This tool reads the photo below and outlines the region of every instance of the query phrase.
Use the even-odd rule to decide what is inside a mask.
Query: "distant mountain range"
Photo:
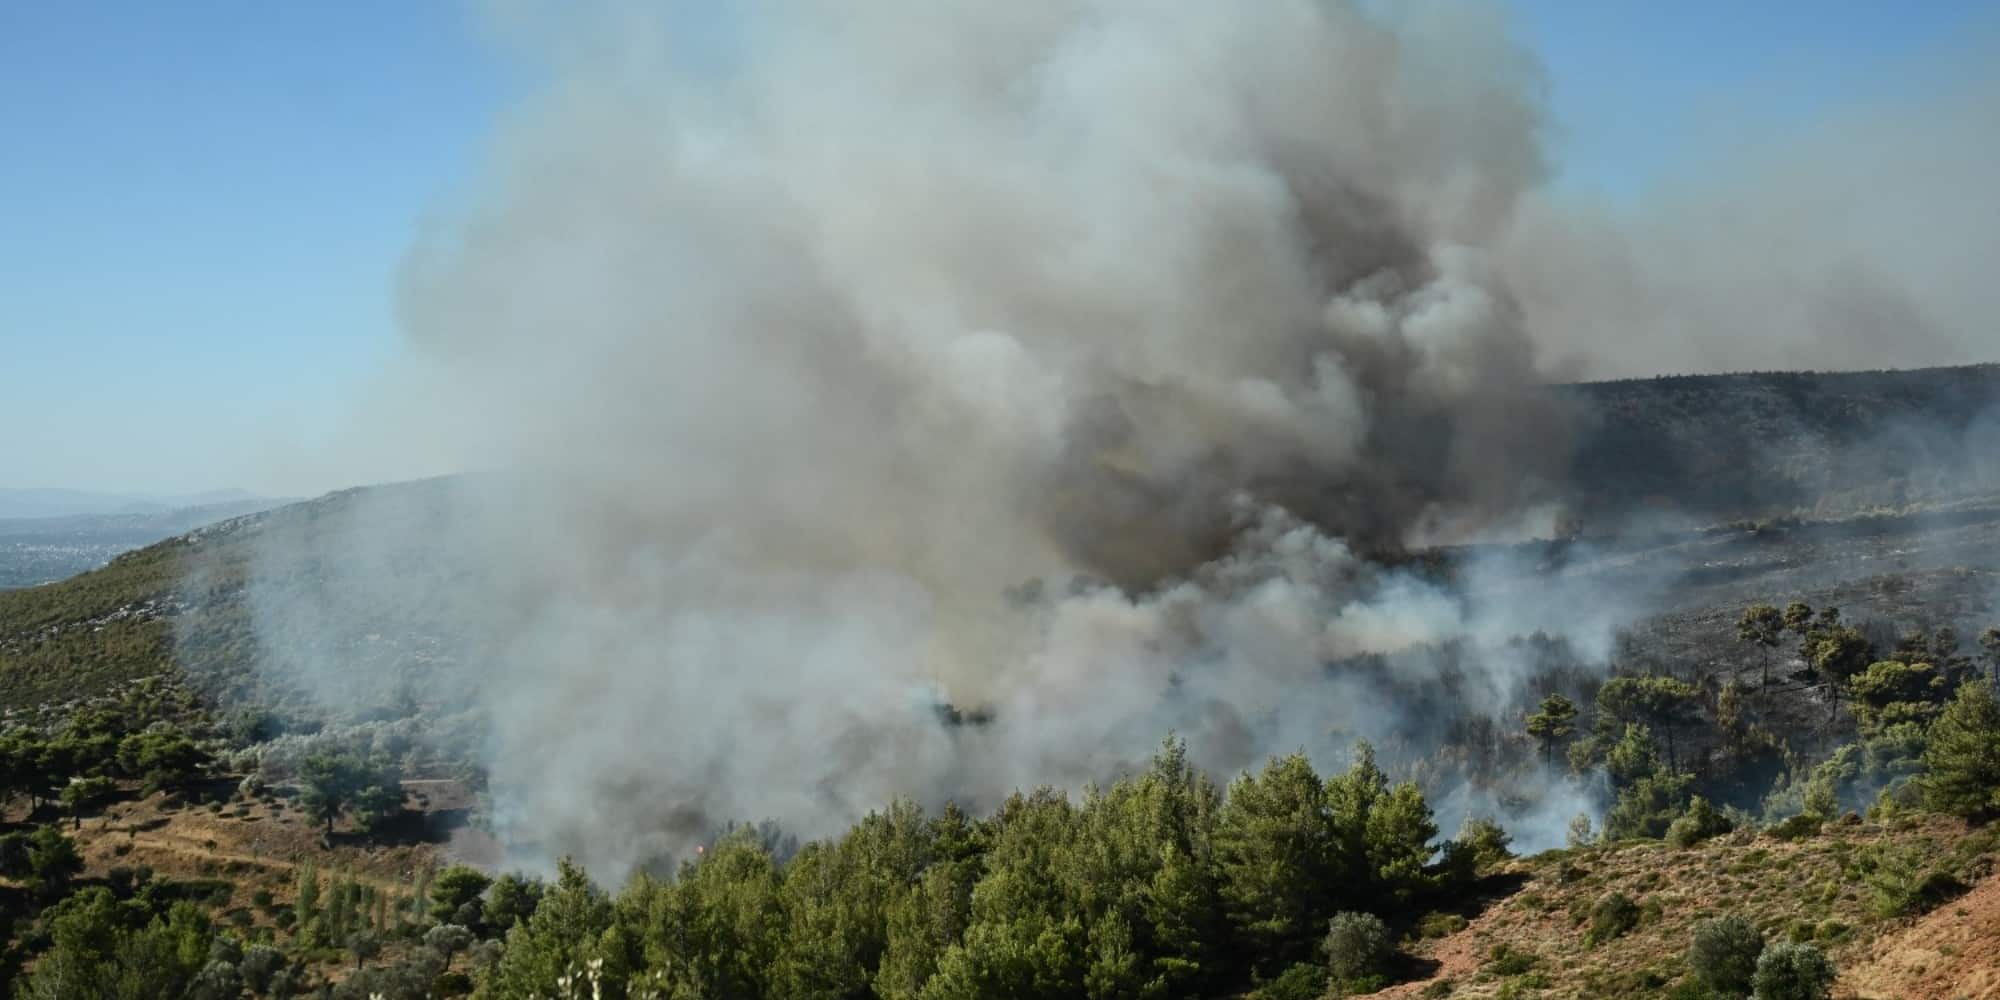
[[[114,514],[155,514],[184,509],[229,504],[258,503],[265,499],[244,489],[226,489],[191,494],[105,493],[53,488],[0,488],[0,519],[42,518]]]
[[[186,498],[193,499],[236,495],[237,499],[175,507],[153,506],[150,501],[130,503],[131,509],[114,512],[71,513],[53,516],[0,516],[0,590],[34,586],[57,581],[102,565],[115,555],[214,523],[291,503],[291,499],[255,497],[241,491],[225,491]],[[41,490],[12,492],[52,495],[62,499],[107,501],[115,498],[65,491]]]

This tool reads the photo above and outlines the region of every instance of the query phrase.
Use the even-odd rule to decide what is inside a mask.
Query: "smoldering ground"
[[[896,795],[981,801],[1042,782],[1075,785],[1136,767],[1170,729],[1208,766],[1226,772],[1301,746],[1324,758],[1367,736],[1414,762],[1440,738],[1409,692],[1435,684],[1497,712],[1522,700],[1537,667],[1514,640],[1541,628],[1601,665],[1612,629],[1647,599],[1485,565],[1486,587],[1396,567],[1407,545],[1536,530],[1563,497],[1569,425],[1547,393],[1529,312],[1497,250],[1520,244],[1519,210],[1545,177],[1538,70],[1492,8],[1417,6],[1388,18],[1339,2],[1239,5],[1053,0],[1040,3],[747,4],[732,8],[727,52],[690,67],[677,58],[670,19],[622,6],[531,30],[547,81],[504,125],[475,189],[412,253],[400,298],[409,351],[357,427],[353,451],[483,472],[426,493],[426,514],[368,502],[309,536],[271,532],[251,581],[261,660],[283,683],[325,696],[392,681],[423,702],[433,675],[471,677],[500,829],[515,843],[613,870],[683,844],[722,817],[769,817],[818,833]],[[424,609],[448,640],[423,658],[352,655],[359,622]],[[990,711],[987,725],[941,723],[938,701]],[[419,550],[451,568],[406,575],[390,564]]]

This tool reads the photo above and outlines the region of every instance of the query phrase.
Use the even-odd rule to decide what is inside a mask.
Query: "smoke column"
[[[1141,761],[1171,726],[1223,768],[1362,733],[1366,719],[1279,708],[1309,690],[1322,711],[1342,702],[1321,679],[1328,658],[1458,634],[1460,603],[1379,572],[1358,556],[1488,526],[1547,493],[1564,459],[1560,421],[1541,394],[1519,313],[1483,251],[1541,171],[1533,62],[1463,18],[1385,25],[1344,4],[937,3],[751,5],[730,65],[684,69],[663,55],[663,26],[620,10],[580,52],[554,54],[553,82],[499,139],[495,169],[463,216],[415,253],[402,302],[413,347],[446,409],[478,417],[454,446],[465,460],[501,470],[465,513],[510,577],[510,633],[489,685],[494,785],[521,835],[615,865],[688,816],[776,817],[812,830],[902,794],[986,799],[1041,782],[1080,783]],[[951,730],[926,708],[932,695],[992,710],[994,725]]]
[[[549,80],[500,131],[480,182],[411,255],[400,297],[409,350],[378,402],[378,449],[428,449],[452,468],[487,470],[436,490],[444,511],[416,516],[365,500],[353,524],[309,541],[269,539],[267,564],[367,558],[346,582],[379,606],[433,608],[471,642],[440,657],[475,672],[498,820],[511,841],[613,870],[682,845],[721,818],[770,818],[822,833],[897,795],[988,803],[1015,788],[1112,778],[1177,729],[1199,760],[1224,773],[1303,746],[1317,755],[1423,728],[1395,686],[1327,670],[1343,658],[1400,653],[1401,688],[1435,683],[1417,650],[1448,641],[1473,649],[1455,695],[1499,707],[1520,696],[1526,673],[1507,640],[1547,628],[1600,655],[1625,602],[1558,581],[1451,587],[1393,568],[1405,546],[1534,530],[1561,496],[1566,424],[1544,392],[1517,277],[1553,315],[1560,276],[1507,263],[1497,251],[1552,238],[1547,209],[1518,225],[1545,171],[1537,68],[1487,7],[1415,5],[1390,19],[1342,2],[1183,3],[1176,0],[751,4],[730,8],[721,56],[680,60],[671,19],[616,6],[556,28],[514,8],[500,22],[535,49]],[[366,667],[303,651],[334,624],[324,595],[264,582],[251,595],[270,669],[331,700]],[[462,573],[419,583],[373,569],[412,549],[444,549]],[[992,713],[986,726],[942,725],[937,699]]]

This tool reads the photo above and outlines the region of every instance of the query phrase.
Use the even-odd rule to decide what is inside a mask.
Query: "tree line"
[[[1035,996],[1180,997],[1258,990],[1269,998],[1318,996],[1330,986],[1370,989],[1398,973],[1392,941],[1422,914],[1461,902],[1508,849],[1498,826],[1480,821],[1442,843],[1432,810],[1414,783],[1392,783],[1363,743],[1345,771],[1322,777],[1302,753],[1279,758],[1221,788],[1188,762],[1184,743],[1169,738],[1144,772],[1074,797],[1051,788],[1016,794],[982,818],[951,805],[933,814],[905,801],[863,818],[843,835],[788,851],[768,830],[747,827],[725,834],[670,874],[642,874],[613,894],[565,861],[552,882],[448,868],[405,898],[391,899],[354,880],[302,868],[296,900],[279,922],[291,931],[291,953],[273,957],[189,909],[94,885],[72,894],[44,915],[48,947],[22,984],[21,996],[51,998],[88,981],[91,997],[377,996],[606,997],[962,998]],[[339,987],[314,982],[297,957],[342,947],[356,964]],[[135,969],[165,951],[177,957],[149,979]],[[453,957],[469,957],[466,972],[452,970]]]

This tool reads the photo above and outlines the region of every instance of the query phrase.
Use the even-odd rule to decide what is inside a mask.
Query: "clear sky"
[[[392,292],[401,257],[421,225],[475,169],[482,141],[524,80],[481,30],[474,9],[446,0],[346,0],[336,3],[81,1],[0,4],[0,486],[183,492],[237,485],[274,493],[341,485],[287,480],[275,452],[326,438],[341,416],[343,395],[397,348]],[[1614,200],[1632,197],[1679,166],[1714,153],[1716,122],[1799,121],[1832,107],[1895,92],[1911,66],[1992,20],[1973,0],[1776,2],[1513,0],[1518,34],[1547,64],[1558,186]]]

